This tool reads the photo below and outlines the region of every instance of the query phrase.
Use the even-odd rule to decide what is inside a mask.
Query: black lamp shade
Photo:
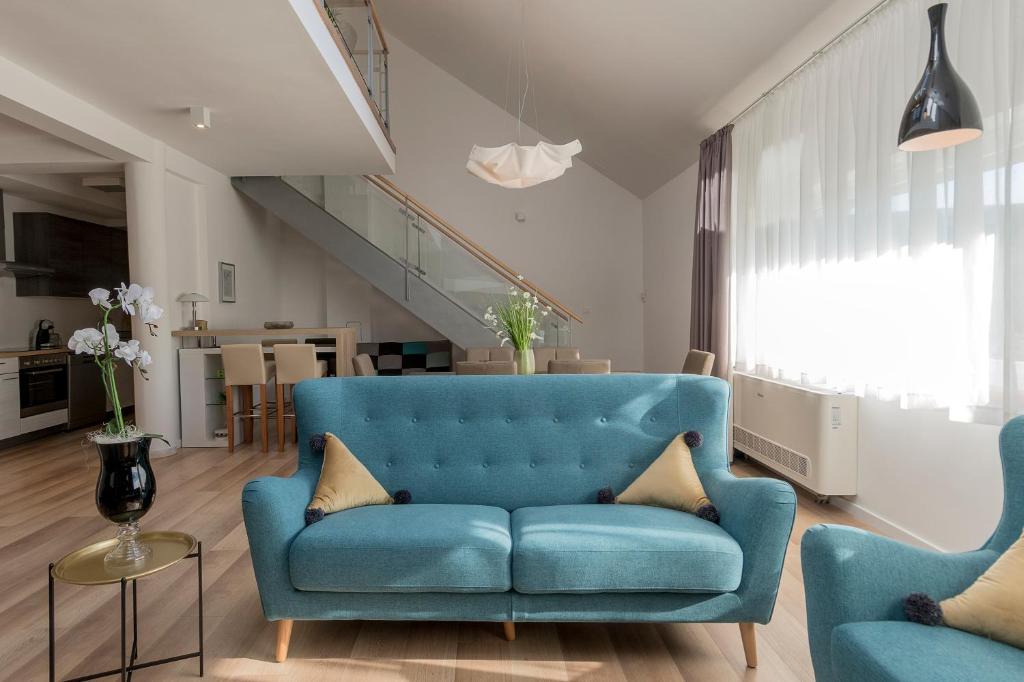
[[[899,150],[913,152],[944,148],[973,140],[981,136],[983,128],[981,115],[976,100],[968,87],[956,72],[949,60],[945,42],[944,27],[947,3],[940,3],[929,8],[928,13],[931,29],[930,51],[923,75],[908,103],[901,121],[898,140]]]

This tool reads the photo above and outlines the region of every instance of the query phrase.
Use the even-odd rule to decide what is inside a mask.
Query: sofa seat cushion
[[[329,515],[299,533],[290,547],[290,575],[294,588],[306,591],[362,592],[504,592],[511,588],[511,541],[508,512],[501,508],[472,505],[437,505],[409,504],[359,507]]]
[[[845,682],[869,680],[876,682],[961,682],[965,680],[984,680],[988,682],[1018,681],[1024,678],[1024,651],[1002,643],[943,626],[928,626],[902,621],[878,621],[844,624],[832,630],[831,647],[833,668],[836,679]]]
[[[693,515],[670,509],[632,505],[606,505],[591,504],[520,508],[511,515],[513,546],[513,586],[516,591],[527,594],[617,592],[688,592],[717,593],[734,591],[740,583],[743,559],[742,552],[736,541],[718,526]]]

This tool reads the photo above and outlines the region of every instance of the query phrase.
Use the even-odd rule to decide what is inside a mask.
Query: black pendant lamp
[[[981,115],[976,101],[970,90],[953,68],[947,53],[944,28],[947,3],[930,6],[928,13],[931,29],[930,51],[923,75],[908,103],[901,121],[898,140],[898,149],[913,152],[945,148],[973,140],[981,136],[983,128]]]

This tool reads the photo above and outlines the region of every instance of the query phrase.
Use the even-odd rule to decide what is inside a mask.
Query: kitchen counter
[[[20,350],[12,350],[0,351],[0,358],[6,358],[32,356],[40,355],[63,354],[69,353],[69,349],[65,347],[64,348],[60,348],[36,350],[30,350],[26,349]]]

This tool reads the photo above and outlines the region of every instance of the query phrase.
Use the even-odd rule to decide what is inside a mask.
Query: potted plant
[[[514,358],[517,365],[517,374],[534,375],[535,365],[532,342],[543,338],[537,331],[539,325],[538,314],[542,317],[547,316],[551,310],[551,306],[546,306],[542,309],[537,296],[511,285],[507,292],[507,302],[497,305],[497,310],[492,306],[488,307],[484,315],[484,321],[494,332],[501,346],[511,342],[515,350]]]
[[[112,408],[112,417],[101,429],[88,434],[88,439],[94,443],[99,454],[101,466],[96,488],[96,503],[101,516],[118,525],[115,548],[105,556],[105,564],[113,568],[132,566],[151,555],[151,549],[139,540],[138,520],[148,512],[155,498],[156,482],[149,460],[150,441],[163,436],[144,432],[135,425],[125,421],[116,382],[116,363],[123,362],[147,379],[147,368],[152,362],[150,354],[141,348],[138,339],[122,341],[114,325],[109,322],[111,313],[118,309],[130,317],[138,317],[146,326],[151,336],[156,336],[156,321],[163,315],[163,309],[155,304],[153,289],[133,283],[127,286],[123,284],[115,290],[116,297],[112,299],[110,290],[97,288],[89,292],[90,300],[102,310],[102,320],[97,326],[76,330],[67,345],[77,354],[90,354],[101,373],[107,398]]]

